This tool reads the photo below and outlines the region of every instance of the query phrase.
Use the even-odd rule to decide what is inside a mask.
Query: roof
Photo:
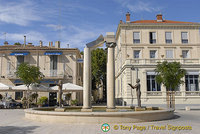
[[[130,23],[157,23],[155,24],[159,23],[163,23],[174,24],[197,24],[199,23],[190,22],[176,21],[166,20],[162,20],[164,21],[159,22],[156,20],[136,20],[138,21],[133,21]]]
[[[1,45],[0,48],[0,50],[78,50],[78,48],[57,48],[53,47],[43,46],[39,47],[41,46],[26,45],[25,47],[22,45]]]

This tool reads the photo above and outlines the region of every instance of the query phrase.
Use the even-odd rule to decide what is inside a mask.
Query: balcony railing
[[[65,73],[64,70],[39,70],[44,74],[45,78],[64,78]],[[16,70],[7,70],[7,77],[10,79],[16,79],[17,78],[16,74]]]
[[[200,91],[186,91],[186,96],[200,96]]]
[[[180,62],[182,64],[200,64],[200,59],[129,59],[131,64],[157,64],[157,62],[163,62],[164,61],[173,62],[177,61],[175,62]]]
[[[174,92],[175,96],[200,96],[200,91],[176,91]],[[162,96],[168,92],[156,91],[147,91],[146,94],[147,92],[147,96]]]
[[[39,70],[44,74],[45,78],[64,78],[64,71],[62,70]]]

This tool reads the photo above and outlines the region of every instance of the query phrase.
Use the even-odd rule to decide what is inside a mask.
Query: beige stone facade
[[[122,105],[126,105],[137,104],[136,91],[131,89],[128,83],[135,85],[137,76],[141,80],[142,104],[166,104],[166,88],[162,85],[157,85],[155,81],[155,74],[154,70],[158,61],[162,61],[166,60],[170,62],[175,61],[180,62],[183,68],[187,70],[187,75],[183,79],[185,82],[185,84],[180,86],[179,90],[175,92],[176,104],[197,104],[200,100],[199,82],[200,68],[200,23],[183,22],[163,20],[161,15],[157,15],[157,20],[146,20],[136,21],[130,22],[129,14],[127,18],[128,21],[124,22],[120,21],[116,34],[116,39],[117,45],[115,49],[115,95],[117,103]]]
[[[47,87],[54,86],[58,83],[59,80],[62,80],[64,84],[65,83],[71,83],[82,86],[82,80],[83,80],[82,76],[83,64],[78,62],[78,59],[81,59],[80,51],[78,49],[74,48],[62,48],[58,47],[60,46],[59,42],[56,42],[54,47],[51,42],[49,46],[42,46],[42,44],[39,45],[41,46],[34,46],[29,44],[25,46],[23,45],[4,45],[0,46],[0,65],[1,63],[0,70],[0,82],[9,85],[13,86],[23,84],[23,83],[20,79],[16,77],[15,73],[18,65],[19,64],[23,62],[26,62],[31,65],[37,66],[39,67],[41,72],[45,75],[44,79],[41,82],[41,84],[47,86]],[[79,99],[80,104],[82,104],[82,93],[72,93],[72,99]],[[45,96],[49,97],[49,92],[42,92],[44,93],[39,93],[39,97],[41,96]],[[15,98],[15,92],[6,92],[11,95],[14,100]],[[2,94],[5,95],[5,91],[4,93],[0,93]]]

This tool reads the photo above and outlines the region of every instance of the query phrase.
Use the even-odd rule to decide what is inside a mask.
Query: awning
[[[9,54],[12,56],[25,56],[29,54],[29,52],[14,52]]]
[[[45,52],[44,55],[62,55],[62,52]]]

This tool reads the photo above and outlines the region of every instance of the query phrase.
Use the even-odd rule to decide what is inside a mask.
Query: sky
[[[61,47],[66,48],[68,43],[71,48],[79,48],[81,51],[86,46],[84,45],[94,40],[101,34],[105,35],[107,31],[108,32],[116,32],[120,20],[125,21],[125,14],[130,11],[131,17],[131,21],[140,20],[155,20],[157,14],[162,13],[165,20],[171,20],[193,22],[200,22],[200,1],[198,0],[0,0],[0,46],[6,41],[10,44],[14,44],[15,42],[19,42],[23,44],[24,34],[27,38],[27,43],[33,43],[33,45],[39,45],[39,41],[42,40],[43,44],[47,46],[50,41],[61,41]]]

